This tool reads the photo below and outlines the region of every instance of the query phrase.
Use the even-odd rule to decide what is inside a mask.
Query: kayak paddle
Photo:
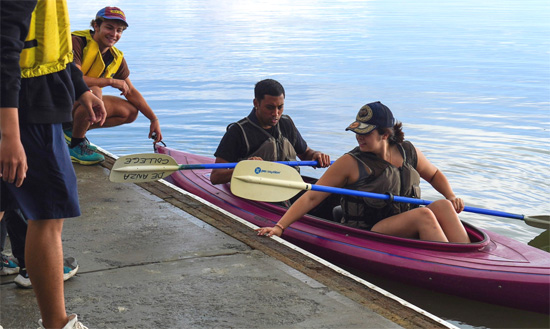
[[[257,201],[276,202],[288,200],[297,194],[300,190],[311,190],[330,193],[342,194],[388,200],[392,197],[388,195],[341,188],[318,185],[305,183],[299,173],[290,167],[271,162],[262,162],[243,160],[237,164],[233,173],[231,181],[231,192],[240,197]],[[550,216],[546,215],[536,216],[527,216],[498,211],[466,206],[464,211],[482,214],[518,219],[523,220],[529,225],[540,228],[550,228]],[[393,201],[421,205],[428,205],[434,202],[420,199],[398,196],[393,196]],[[269,184],[270,188],[265,187]]]
[[[170,156],[165,154],[149,153],[136,154],[119,157],[115,162],[113,166],[109,177],[110,181],[121,183],[125,182],[132,183],[146,182],[155,181],[166,177],[176,171],[182,170],[205,169],[216,169],[220,168],[225,169],[235,168],[238,163],[221,163],[199,164],[178,164],[175,159]],[[295,166],[318,166],[318,161],[279,161],[280,165]]]

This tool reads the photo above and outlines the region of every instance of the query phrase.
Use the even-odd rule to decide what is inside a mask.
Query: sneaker
[[[63,267],[64,272],[63,277],[64,281],[65,281],[74,276],[78,271],[79,267],[76,261],[73,257],[69,257],[64,259],[64,269]],[[24,269],[20,269],[19,274],[14,280],[17,286],[27,289],[31,289],[32,285],[25,267]]]
[[[21,268],[18,275],[17,276],[14,280],[14,282],[18,287],[27,289],[31,289],[32,285],[26,270],[26,268]]]
[[[7,256],[3,254],[1,254],[1,256],[0,275],[3,276],[15,274],[19,272],[19,266],[14,262]]]
[[[69,147],[69,152],[71,157],[71,161],[84,165],[90,165],[95,164],[101,162],[105,160],[103,155],[97,153],[90,149],[88,144],[84,141],[72,148]]]
[[[72,130],[70,129],[65,129],[64,131],[63,129],[65,139],[67,144],[70,146],[71,145],[72,137]],[[84,137],[84,141],[88,146],[89,149],[95,152],[96,150],[97,152],[97,148],[95,145],[91,144],[87,138],[88,137]]]
[[[64,281],[68,280],[69,279],[75,275],[78,271],[79,267],[76,260],[72,257],[66,257],[68,258],[64,258]]]
[[[72,129],[65,129],[63,130],[65,139],[67,144],[70,146],[72,139]]]
[[[73,314],[69,316],[69,322],[61,329],[87,329],[89,328],[85,326],[80,322],[79,322],[76,314]],[[41,318],[38,322],[40,326],[38,329],[45,329],[45,328],[42,323],[42,319]]]

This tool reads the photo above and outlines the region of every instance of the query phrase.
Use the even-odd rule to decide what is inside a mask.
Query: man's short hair
[[[254,89],[255,99],[259,100],[259,101],[263,99],[265,95],[268,95],[276,97],[282,95],[285,97],[285,91],[282,85],[278,81],[271,79],[265,79],[257,82]]]

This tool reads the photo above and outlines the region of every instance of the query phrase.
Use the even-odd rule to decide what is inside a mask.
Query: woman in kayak
[[[416,198],[420,198],[420,176],[445,197],[424,207],[391,201],[344,195],[340,199],[341,214],[335,219],[347,225],[385,234],[407,238],[418,238],[422,240],[459,243],[469,243],[470,239],[457,214],[464,209],[463,200],[456,197],[445,175],[436,167],[417,149],[410,142],[405,141],[401,122],[396,122],[390,109],[378,101],[363,106],[357,115],[356,120],[346,129],[355,132],[358,146],[338,159],[330,166],[316,184],[325,186],[338,187],[363,191]],[[257,229],[258,235],[281,236],[283,230],[325,200],[330,194],[325,192],[308,191],[293,204],[274,227],[265,227]]]

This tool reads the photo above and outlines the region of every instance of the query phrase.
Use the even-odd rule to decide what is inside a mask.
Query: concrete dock
[[[454,328],[450,324],[324,262],[277,238],[257,237],[251,227],[193,196],[174,188],[163,181],[136,185],[111,183],[107,178],[114,159],[108,157],[103,166],[75,166],[78,179],[82,217],[65,220],[63,235],[64,255],[76,258],[80,267],[77,275],[65,282],[66,305],[68,313],[76,313],[85,325],[91,328]],[[36,328],[40,316],[33,291],[16,287],[13,276],[2,277],[0,291],[0,324],[5,328]]]

